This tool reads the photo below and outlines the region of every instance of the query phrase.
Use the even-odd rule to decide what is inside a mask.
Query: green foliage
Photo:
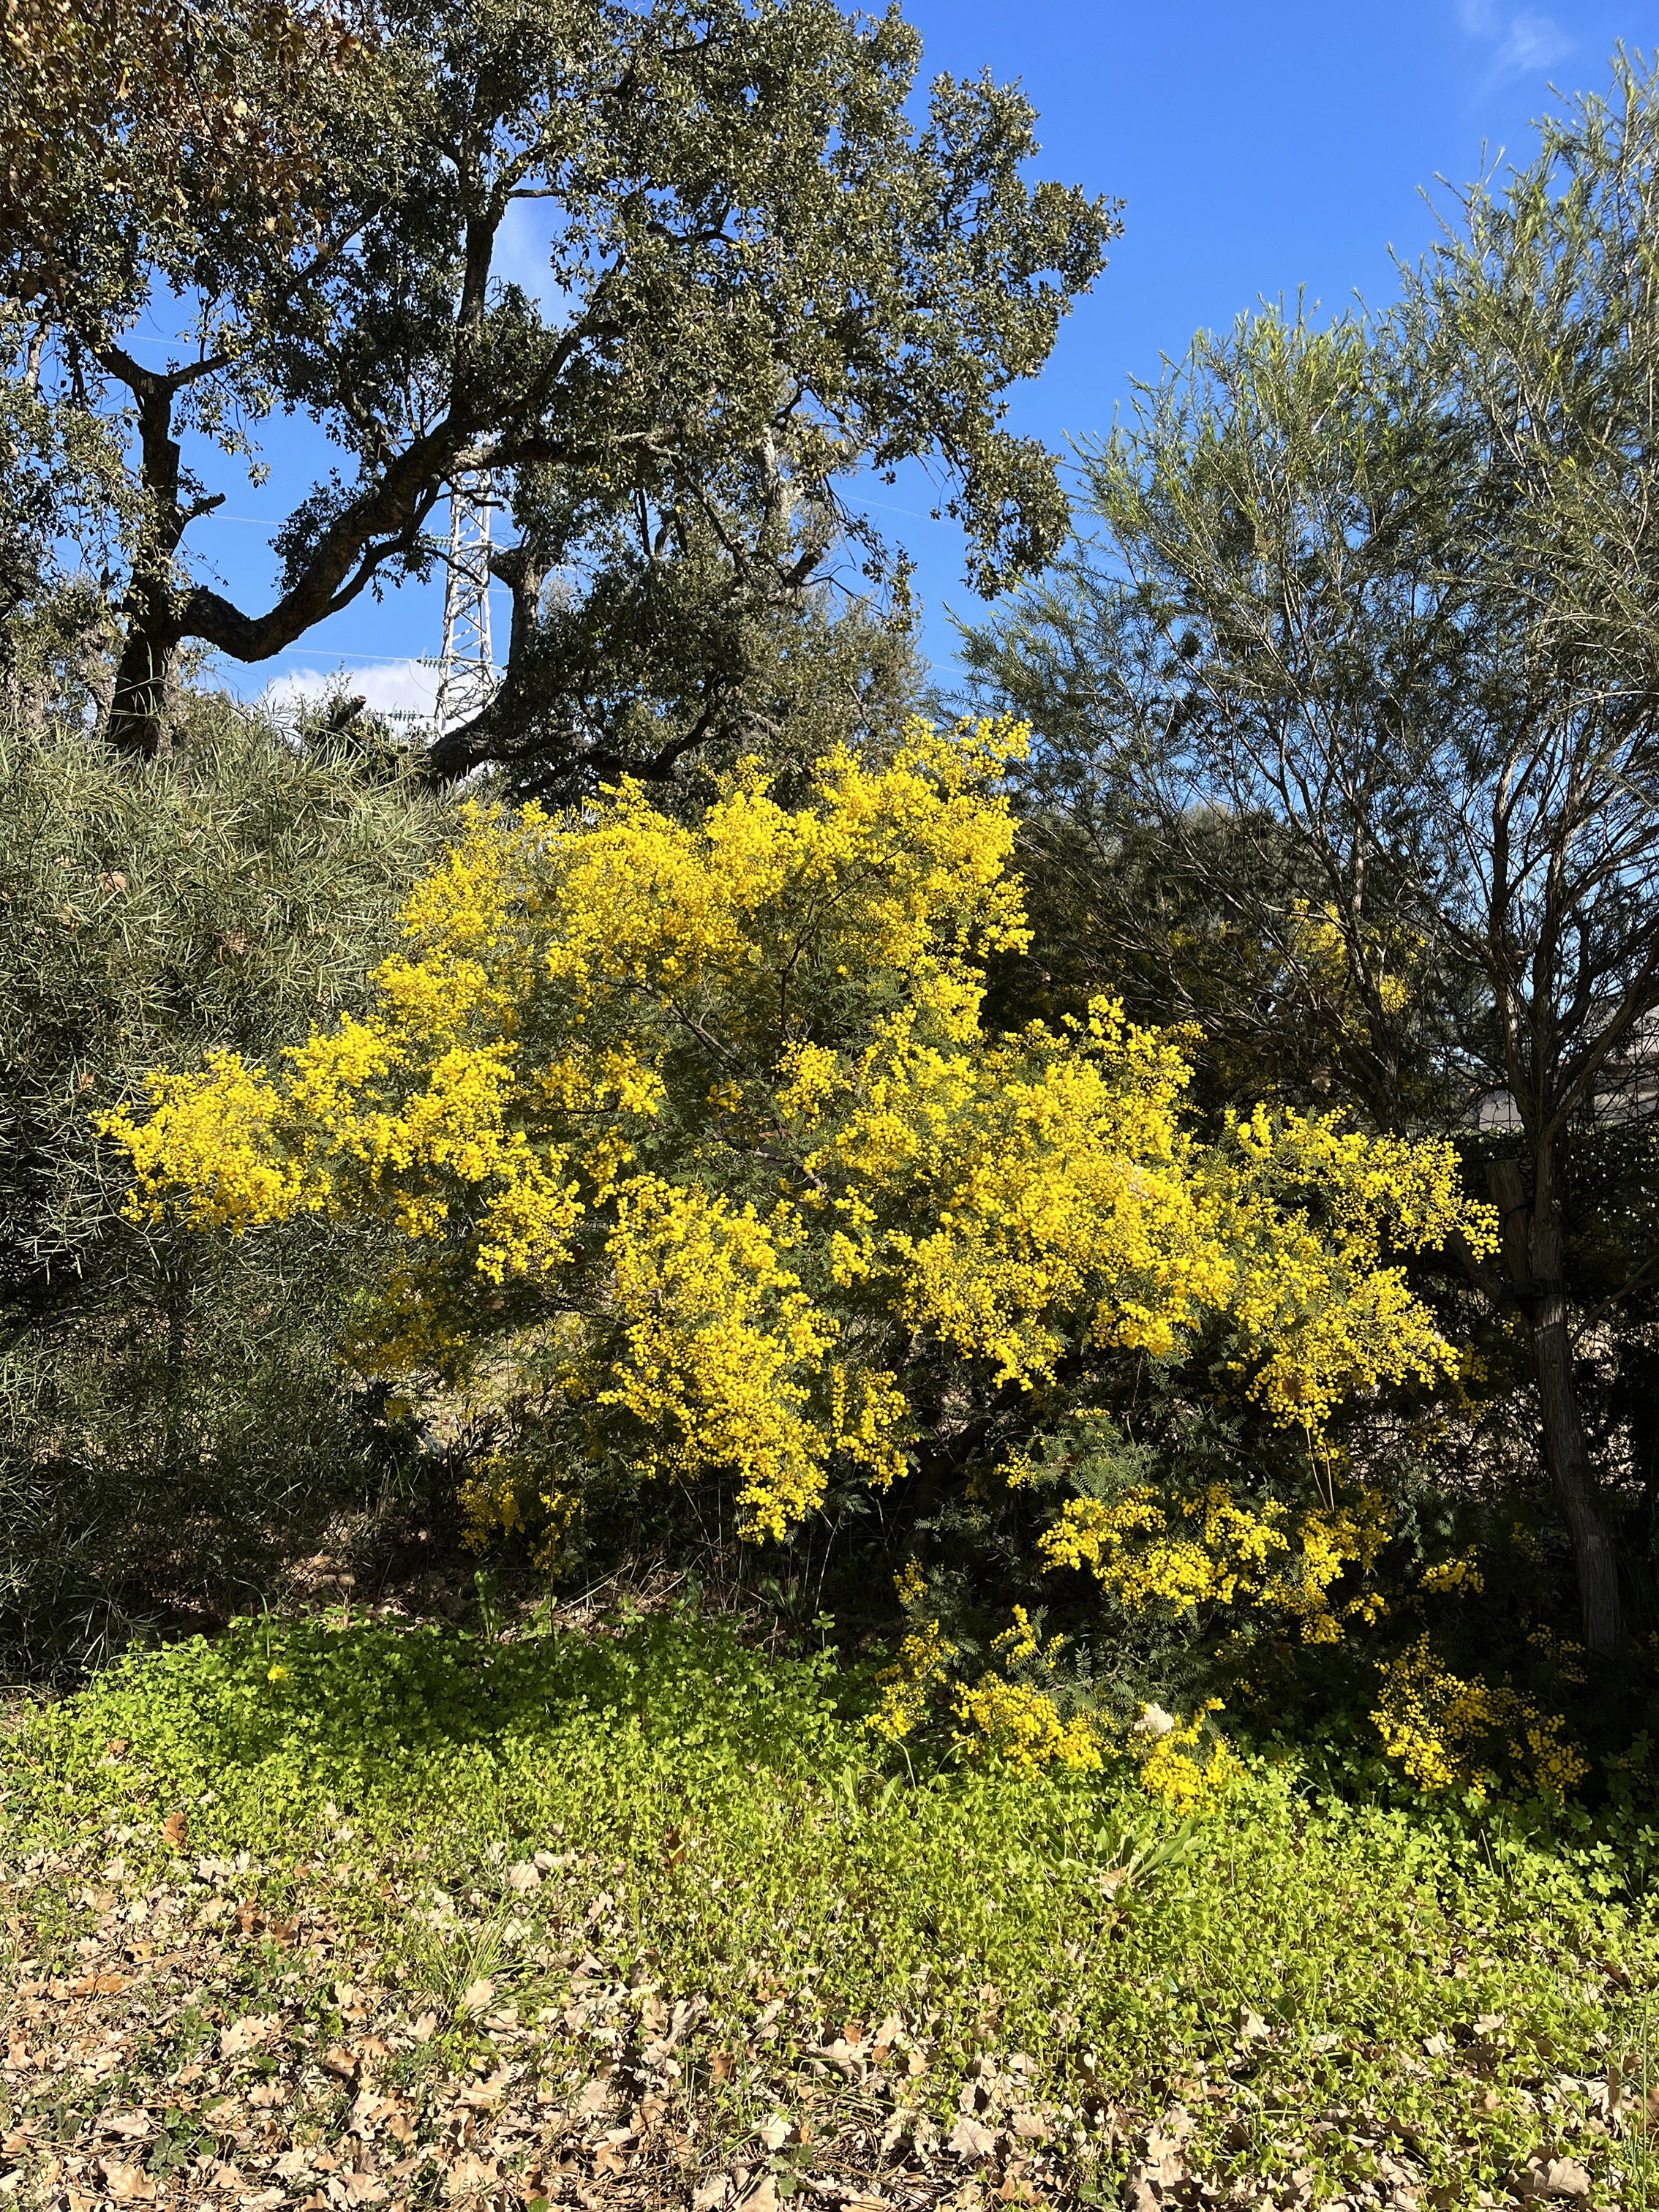
[[[1198,1828],[1178,1829],[1124,1786],[982,1770],[872,1769],[872,1744],[829,1658],[763,1660],[722,1626],[683,1615],[509,1643],[337,1624],[244,1621],[225,1639],[131,1657],[74,1699],[35,1715],[11,1763],[0,1821],[12,1852],[114,1835],[152,1900],[183,1875],[157,1832],[163,1814],[183,1815],[191,1853],[251,1854],[236,1881],[273,1923],[325,1878],[334,1911],[370,1949],[359,1977],[390,1980],[396,1959],[444,2002],[456,2064],[491,2047],[456,1981],[459,1960],[520,1990],[544,2081],[580,2061],[580,2011],[564,2014],[578,1952],[537,1949],[562,1927],[585,1925],[603,1963],[583,1964],[581,1990],[607,1977],[708,2005],[679,2056],[694,2086],[716,2049],[762,2054],[750,2098],[808,2096],[807,2051],[842,2020],[925,2016],[931,2062],[908,2093],[945,2129],[976,2059],[1026,2052],[1030,2102],[1048,2111],[1076,2173],[1110,2172],[1115,2126],[1182,2099],[1198,2122],[1187,2160],[1214,2183],[1305,2165],[1320,2196],[1353,2186],[1398,2151],[1453,2205],[1511,2182],[1537,2148],[1583,2160],[1613,2198],[1627,2152],[1592,2124],[1593,2094],[1629,2042],[1632,2004],[1652,1990],[1658,1959],[1647,1884],[1654,1835],[1579,1841],[1309,1797],[1288,1769],[1261,1769]],[[239,2001],[251,2013],[283,2003],[295,1971],[277,1951]],[[420,1893],[447,1901],[444,1956],[390,1895]],[[510,1892],[498,1869],[545,1847],[540,1881]],[[750,2041],[769,2020],[784,2039]]]
[[[0,269],[9,300],[46,304],[46,316],[76,307],[120,318],[146,299],[152,267],[134,240],[187,256],[191,220],[222,229],[293,229],[315,184],[316,84],[359,51],[343,28],[347,11],[304,0],[244,0],[239,5],[196,8],[186,0],[130,0],[120,7],[79,9],[53,0],[14,0],[0,56]]]
[[[506,683],[495,705],[437,748],[443,773],[508,758],[525,782],[668,766],[707,739],[733,741],[769,708],[769,627],[811,652],[817,583],[849,535],[866,574],[905,605],[904,573],[842,491],[855,473],[927,457],[967,537],[969,581],[986,593],[1041,565],[1069,524],[1053,455],[1001,425],[1006,388],[1042,368],[1070,302],[1095,281],[1119,222],[1109,204],[1023,173],[1036,149],[1033,112],[1015,88],[940,77],[912,120],[920,40],[896,12],[856,19],[826,0],[387,0],[361,41],[342,40],[321,11],[249,10],[222,0],[200,12],[208,53],[195,156],[161,193],[112,191],[98,157],[133,127],[118,109],[99,116],[47,228],[70,234],[94,276],[61,278],[46,253],[21,252],[9,290],[43,329],[42,384],[86,417],[136,422],[131,472],[140,527],[107,585],[125,634],[109,726],[117,741],[152,755],[166,742],[171,665],[182,640],[259,662],[358,597],[429,571],[441,550],[429,522],[447,487],[487,471],[519,534],[493,564],[515,599]],[[313,420],[343,454],[343,467],[302,493],[276,535],[281,592],[253,614],[196,576],[184,538],[216,507],[189,455],[217,451],[262,472],[250,426],[279,405]],[[164,368],[139,362],[125,342],[155,289],[175,293],[191,340]],[[177,88],[174,42],[163,35],[150,73],[134,58],[138,109],[164,113]],[[540,228],[547,256],[539,293],[507,270],[517,225]],[[245,118],[239,143],[221,143],[219,94],[233,86]]]
[[[867,1764],[858,1735],[836,1717],[830,1659],[771,1662],[723,1631],[664,1619],[615,1638],[556,1637],[502,1643],[429,1627],[410,1631],[272,1615],[243,1621],[215,1644],[198,1638],[126,1656],[71,1699],[41,1711],[37,1748],[70,1784],[135,1807],[157,1794],[189,1808],[202,1844],[235,1849],[273,1822],[304,1832],[331,1801],[342,1818],[441,1824],[459,1808],[486,1832],[526,1836],[552,1816],[555,1802],[591,1804],[630,1819],[655,1808],[667,1826],[675,1795],[724,1765],[736,1782],[758,1762],[774,1777],[799,1782],[848,1763]],[[113,1771],[100,1765],[111,1737],[131,1747]]]
[[[211,1604],[253,1572],[276,1528],[371,1483],[361,1402],[344,1393],[332,1343],[369,1256],[362,1239],[292,1233],[233,1249],[122,1221],[123,1163],[96,1135],[96,1117],[132,1095],[158,1056],[189,1062],[213,1044],[259,1053],[316,1010],[353,1003],[408,884],[441,834],[440,811],[407,782],[366,770],[352,755],[298,750],[257,719],[204,700],[195,704],[190,749],[164,770],[125,768],[75,730],[0,738],[0,1636],[9,1666],[57,1664],[157,1607]]]
[[[856,599],[838,606],[838,594],[824,586],[806,594],[794,609],[698,605],[693,587],[678,619],[653,610],[636,641],[622,652],[615,631],[585,606],[544,596],[533,661],[521,682],[557,694],[589,765],[653,763],[653,795],[662,810],[694,823],[716,797],[721,779],[745,758],[763,763],[781,804],[798,806],[810,792],[813,763],[843,744],[872,763],[890,761],[924,686],[924,669],[908,618]],[[503,738],[500,783],[521,793],[559,794],[572,787],[568,764],[544,761],[532,738],[520,750]]]
[[[10,303],[0,303],[0,675],[33,721],[41,718],[52,631],[103,630],[108,618],[85,568],[106,566],[117,557],[125,529],[135,518],[122,470],[118,435],[62,395],[43,396],[39,387],[39,331],[30,331]]]
[[[1085,453],[1089,501],[1105,541],[969,642],[970,672],[985,702],[1028,712],[1039,733],[1027,845],[1056,878],[1048,901],[1062,981],[1096,917],[1136,992],[1206,1027],[1212,1096],[1265,1072],[1270,1092],[1328,1098],[1383,1129],[1469,1129],[1485,1097],[1508,1140],[1475,1163],[1506,1223],[1499,1265],[1464,1255],[1445,1301],[1475,1303],[1525,1343],[1538,1396],[1534,1431],[1573,1546],[1585,1644],[1610,1660],[1625,1649],[1624,1595],[1612,1523],[1639,1510],[1615,1443],[1601,1498],[1582,1398],[1587,1343],[1645,1279],[1639,1238],[1621,1268],[1577,1198],[1574,1159],[1586,1127],[1645,1114],[1659,991],[1659,812],[1654,803],[1654,490],[1659,481],[1659,304],[1651,239],[1659,177],[1659,73],[1620,58],[1612,90],[1548,120],[1531,164],[1468,189],[1390,314],[1317,325],[1300,311],[1270,310],[1195,340],[1187,362],[1144,394],[1130,422]]]

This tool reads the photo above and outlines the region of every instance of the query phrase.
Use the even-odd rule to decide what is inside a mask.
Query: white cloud
[[[1571,52],[1572,41],[1552,16],[1525,11],[1507,15],[1492,0],[1458,0],[1458,17],[1466,35],[1488,45],[1492,50],[1482,83],[1491,86],[1546,70]]]
[[[411,712],[424,717],[432,714],[438,670],[411,659],[368,665],[349,670],[300,669],[274,679],[265,690],[264,702],[275,713],[293,712],[301,702],[336,696],[363,696],[369,711],[384,715]]]
[[[1546,70],[1571,52],[1573,42],[1549,16],[1522,13],[1511,19],[1506,35],[1493,59],[1493,70],[1505,76],[1528,74]]]

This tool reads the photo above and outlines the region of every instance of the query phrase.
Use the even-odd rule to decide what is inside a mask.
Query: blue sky
[[[1254,7],[1205,0],[1104,7],[1082,0],[910,0],[905,10],[924,35],[925,70],[1020,80],[1040,113],[1041,172],[1124,199],[1126,231],[1094,293],[1070,318],[1044,376],[1012,395],[1009,422],[1062,449],[1067,434],[1105,429],[1135,377],[1156,377],[1162,356],[1182,352],[1196,328],[1226,325],[1261,298],[1304,291],[1328,312],[1359,295],[1382,305],[1395,289],[1389,249],[1413,258],[1432,236],[1434,217],[1419,193],[1437,173],[1461,181],[1502,149],[1523,158],[1552,82],[1566,91],[1604,87],[1615,42],[1645,47],[1659,38],[1655,7],[1554,0],[1545,9],[1491,0],[1259,0]],[[376,605],[366,598],[264,671],[224,665],[223,679],[241,694],[256,695],[273,672],[311,684],[343,665],[376,704],[411,703],[422,686],[409,659],[438,649],[438,592],[408,589]],[[272,572],[264,532],[304,490],[314,447],[277,428],[266,442],[271,482],[233,491],[223,514],[191,534],[243,605],[264,605]],[[961,581],[961,545],[954,529],[927,520],[925,482],[872,488],[874,518],[916,561],[927,648],[947,681],[955,635],[945,608],[979,609]]]

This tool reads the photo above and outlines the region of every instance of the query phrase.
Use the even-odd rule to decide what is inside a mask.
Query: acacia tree
[[[1461,1199],[1452,1150],[1261,1112],[1206,1146],[1181,1125],[1185,1070],[1174,1042],[1097,1004],[1087,1024],[997,1036],[982,1023],[985,960],[1024,936],[1008,805],[996,788],[1012,732],[915,726],[890,763],[826,754],[799,808],[785,809],[750,761],[694,825],[672,821],[634,784],[563,817],[480,811],[404,910],[406,950],[378,969],[368,1014],[316,1028],[270,1066],[216,1053],[199,1073],[157,1072],[149,1103],[106,1121],[137,1170],[132,1217],[252,1235],[304,1216],[387,1224],[396,1261],[356,1328],[350,1355],[365,1370],[475,1407],[503,1430],[465,1492],[476,1533],[528,1528],[545,1550],[609,1478],[727,1484],[748,1536],[780,1538],[822,1507],[831,1483],[883,1492],[912,1469],[960,1464],[963,1429],[1007,1481],[1025,1480],[1015,1446],[1085,1405],[1115,1358],[1191,1361],[1195,1386],[1258,1407],[1269,1425],[1315,1439],[1346,1394],[1443,1374],[1457,1355],[1401,1278],[1397,1255],[1459,1232],[1489,1244],[1487,1212]],[[1068,1517],[1085,1550],[1163,1524],[1139,1500],[1121,1527],[1088,1511]],[[1301,1454],[1300,1483],[1333,1510],[1314,1454]]]
[[[1013,89],[939,78],[920,128],[907,117],[920,43],[896,12],[860,22],[823,0],[386,0],[336,67],[290,84],[276,62],[253,75],[307,151],[296,169],[227,186],[210,146],[161,204],[85,195],[102,284],[69,282],[39,252],[16,260],[14,287],[48,336],[45,372],[70,380],[88,409],[126,415],[141,514],[136,552],[117,586],[122,646],[108,731],[117,745],[149,755],[165,742],[167,679],[185,640],[258,664],[358,599],[432,567],[432,511],[457,477],[487,471],[518,532],[494,563],[515,605],[505,681],[493,706],[436,748],[445,775],[510,753],[569,776],[627,765],[653,774],[740,720],[757,621],[806,618],[834,549],[850,539],[872,578],[892,573],[882,544],[837,489],[849,473],[928,456],[967,537],[970,580],[987,592],[1040,564],[1063,540],[1067,514],[1050,455],[1000,427],[1001,394],[1043,364],[1070,300],[1096,277],[1117,219],[1109,204],[1020,174],[1035,146],[1031,109]],[[199,577],[185,535],[221,502],[205,482],[210,448],[257,463],[257,422],[276,406],[310,417],[341,450],[343,466],[300,499],[274,540],[283,568],[274,602],[251,612]],[[183,350],[155,368],[130,335],[144,307],[180,319]],[[538,287],[503,273],[528,224],[546,245]],[[623,696],[630,668],[671,709],[643,727]]]
[[[1044,671],[1066,673],[1051,704],[1064,783],[1102,788],[1213,902],[1244,919],[1292,1003],[1340,982],[1350,1092],[1381,1127],[1463,1123],[1483,1093],[1512,1101],[1514,1152],[1490,1176],[1505,1223],[1500,1268],[1464,1254],[1467,1274],[1497,1309],[1524,1324],[1538,1390],[1543,1452],[1577,1561],[1585,1643],[1607,1655],[1624,1642],[1617,1561],[1586,1440],[1574,1351],[1593,1303],[1569,1277],[1563,1215],[1573,1147],[1659,1000],[1659,671],[1656,544],[1659,85],[1622,63],[1613,101],[1589,100],[1546,127],[1539,159],[1498,189],[1476,187],[1386,322],[1317,330],[1273,313],[1197,343],[1184,369],[1146,398],[1134,426],[1088,457],[1092,507],[1106,526],[1105,556],[1073,562],[1059,588],[975,641],[980,686],[1044,718]]]

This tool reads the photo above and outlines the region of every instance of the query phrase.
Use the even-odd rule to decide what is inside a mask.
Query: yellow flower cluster
[[[372,1010],[314,1032],[268,1071],[221,1054],[197,1075],[155,1075],[148,1115],[115,1114],[104,1125],[132,1159],[131,1211],[243,1232],[300,1214],[377,1214],[401,1232],[404,1253],[353,1338],[353,1355],[372,1372],[460,1387],[518,1358],[608,1466],[732,1480],[750,1536],[781,1534],[820,1499],[834,1463],[882,1486],[901,1471],[912,1428],[898,1374],[919,1353],[973,1363],[985,1381],[1033,1387],[1085,1345],[1174,1352],[1209,1316],[1229,1316],[1247,1389],[1281,1421],[1315,1432],[1344,1392],[1450,1371],[1455,1358],[1385,1249],[1491,1237],[1490,1221],[1460,1200],[1450,1148],[1366,1138],[1293,1115],[1255,1115],[1202,1146],[1180,1124],[1187,1071],[1175,1039],[1137,1029],[1104,1003],[1085,1023],[997,1037],[982,1026],[984,959],[1027,941],[1001,770],[1024,738],[1012,724],[915,725],[885,766],[839,749],[818,763],[808,803],[786,810],[752,765],[738,769],[696,826],[668,819],[632,784],[570,818],[473,809],[458,843],[407,903],[404,950],[377,970]],[[506,1526],[501,1481],[479,1479],[474,1522]],[[1297,1589],[1317,1581],[1313,1524],[1297,1534]],[[546,1486],[518,1484],[520,1512]]]
[[[1544,1796],[1565,1797],[1589,1772],[1589,1761],[1565,1735],[1562,1716],[1542,1714],[1535,1704],[1509,1686],[1460,1679],[1434,1656],[1426,1634],[1380,1669],[1383,1680],[1378,1705],[1371,1713],[1388,1754],[1426,1792],[1458,1788],[1485,1795],[1496,1786],[1497,1777],[1488,1760],[1505,1755],[1512,1770]]]
[[[1345,1028],[1358,1036],[1361,1023],[1347,943],[1334,908],[1327,904],[1316,908],[1307,899],[1299,899],[1292,904],[1291,955],[1315,988],[1343,1009]],[[1378,1000],[1386,1013],[1398,1014],[1410,1004],[1413,988],[1410,975],[1421,962],[1425,943],[1419,933],[1395,930],[1386,934],[1374,928],[1365,933],[1364,956],[1374,974]]]
[[[1249,1392],[1284,1422],[1316,1433],[1345,1395],[1407,1377],[1426,1382],[1457,1373],[1460,1359],[1409,1290],[1401,1267],[1382,1263],[1386,1243],[1413,1250],[1440,1247],[1455,1231],[1483,1253],[1496,1247],[1496,1215],[1462,1198],[1458,1157],[1450,1143],[1409,1141],[1341,1129],[1335,1120],[1257,1109],[1249,1118],[1231,1120],[1211,1170],[1222,1183],[1217,1200],[1235,1255],[1236,1285],[1228,1309],[1249,1347],[1237,1370],[1250,1372]]]
[[[995,1754],[1028,1774],[1054,1763],[1077,1771],[1098,1771],[1103,1765],[1101,1735],[1091,1717],[1079,1713],[1062,1721],[1054,1698],[1041,1690],[987,1671],[974,1686],[958,1687],[952,1698],[952,1710],[970,1732],[956,1736],[958,1747],[971,1755]]]
[[[957,1656],[957,1647],[945,1639],[937,1620],[908,1636],[901,1645],[896,1663],[878,1677],[882,1691],[881,1701],[866,1724],[886,1741],[896,1743],[911,1735],[926,1715],[936,1692],[948,1679],[951,1661]]]
[[[920,1605],[927,1592],[926,1577],[918,1561],[913,1556],[894,1577],[895,1591],[902,1607],[909,1612]]]
[[[792,1208],[781,1200],[764,1223],[751,1206],[738,1209],[720,1196],[641,1176],[621,1190],[612,1247],[614,1310],[625,1326],[625,1350],[599,1404],[623,1407],[641,1424],[641,1471],[688,1475],[702,1468],[731,1469],[752,1529],[780,1537],[817,1501],[830,1455],[837,1449],[884,1484],[902,1469],[890,1436],[904,1413],[890,1375],[868,1371],[852,1378],[830,1357],[839,1332],[835,1319],[809,1300],[780,1254],[800,1240]],[[813,1383],[828,1368],[832,1426],[812,1419]]]
[[[1198,1748],[1209,1714],[1222,1710],[1221,1700],[1212,1698],[1199,1708],[1187,1723],[1178,1723],[1160,1734],[1148,1737],[1140,1764],[1140,1783],[1148,1794],[1183,1810],[1191,1810],[1224,1792],[1244,1770],[1223,1738],[1216,1738],[1206,1759],[1198,1755]]]
[[[1243,1604],[1288,1613],[1298,1621],[1304,1641],[1322,1644],[1339,1640],[1343,1618],[1374,1619],[1383,1605],[1376,1594],[1363,1590],[1338,1607],[1333,1601],[1334,1587],[1353,1569],[1369,1577],[1388,1534],[1386,1504],[1381,1493],[1366,1488],[1348,1504],[1292,1510],[1279,1500],[1269,1500],[1258,1510],[1237,1504],[1224,1485],[1212,1484],[1199,1494],[1166,1502],[1146,1485],[1109,1504],[1091,1498],[1069,1500],[1039,1545],[1049,1566],[1088,1570],[1116,1601],[1136,1613],[1160,1604],[1177,1608]]]
[[[1103,1765],[1103,1735],[1097,1722],[1082,1712],[1062,1720],[1054,1697],[1041,1688],[988,1669],[973,1686],[957,1685],[951,1699],[952,1711],[969,1732],[956,1735],[957,1747],[970,1755],[994,1754],[1028,1773],[1054,1763],[1079,1771],[1099,1771]],[[994,1639],[993,1648],[1007,1668],[1036,1660],[1052,1674],[1065,1638],[1055,1635],[1044,1644],[1024,1607],[1015,1606],[1011,1626]]]
[[[977,994],[957,1007],[942,993],[927,1040],[913,1009],[883,1024],[873,1043],[838,1076],[823,1052],[804,1054],[785,1106],[810,1124],[845,1103],[831,1140],[808,1156],[807,1170],[838,1188],[833,1253],[837,1283],[882,1292],[912,1325],[968,1355],[994,1358],[1001,1382],[1045,1381],[1073,1338],[1167,1355],[1208,1312],[1226,1311],[1246,1345],[1250,1390],[1283,1423],[1316,1431],[1347,1393],[1408,1376],[1428,1381],[1455,1368],[1456,1356],[1395,1267],[1381,1264],[1384,1237],[1414,1249],[1439,1243],[1457,1227],[1480,1246],[1492,1239],[1486,1210],[1466,1205],[1451,1146],[1376,1139],[1288,1113],[1233,1122],[1222,1146],[1205,1152],[1183,1136],[1176,1117],[1189,1073],[1172,1042],[1127,1024],[1115,1005],[1097,1002],[1086,1025],[975,1043]]]
[[[1419,1588],[1423,1592],[1438,1595],[1480,1594],[1485,1588],[1485,1578],[1479,1564],[1479,1553],[1472,1547],[1468,1553],[1428,1566],[1419,1578]]]
[[[1122,1737],[1095,1714],[1079,1711],[1063,1718],[1054,1696],[1041,1687],[988,1668],[972,1685],[951,1680],[951,1662],[959,1655],[934,1619],[904,1638],[896,1663],[879,1678],[883,1697],[866,1725],[890,1744],[909,1737],[935,1705],[944,1704],[962,1725],[952,1738],[957,1750],[969,1758],[994,1758],[1030,1776],[1054,1765],[1079,1772],[1100,1772],[1109,1757],[1135,1756],[1142,1786],[1152,1797],[1188,1810],[1225,1790],[1243,1769],[1224,1740],[1217,1737],[1206,1759],[1196,1748],[1221,1701],[1211,1698],[1184,1723],[1171,1720],[1161,1733],[1140,1726]],[[1006,1667],[1036,1658],[1052,1672],[1062,1640],[1054,1637],[1043,1647],[1024,1607],[1015,1607],[1013,1624],[994,1641]]]
[[[1065,1638],[1057,1635],[1050,1638],[1045,1649],[1024,1606],[1016,1605],[1012,1609],[1012,1626],[994,1639],[993,1648],[1012,1663],[1039,1657],[1051,1672],[1054,1669]]]
[[[1587,1656],[1583,1645],[1576,1639],[1563,1637],[1549,1626],[1541,1623],[1528,1631],[1527,1642],[1547,1664],[1552,1674],[1558,1679],[1581,1689],[1589,1680],[1586,1664]],[[1659,1638],[1650,1632],[1650,1646],[1659,1650]]]
[[[557,1564],[560,1547],[580,1510],[580,1498],[568,1492],[538,1487],[532,1492],[538,1514],[533,1526],[526,1522],[525,1490],[520,1470],[509,1455],[494,1453],[484,1455],[462,1480],[459,1491],[465,1545],[473,1551],[483,1551],[495,1535],[525,1528],[532,1539],[532,1561],[544,1571],[551,1571]]]

